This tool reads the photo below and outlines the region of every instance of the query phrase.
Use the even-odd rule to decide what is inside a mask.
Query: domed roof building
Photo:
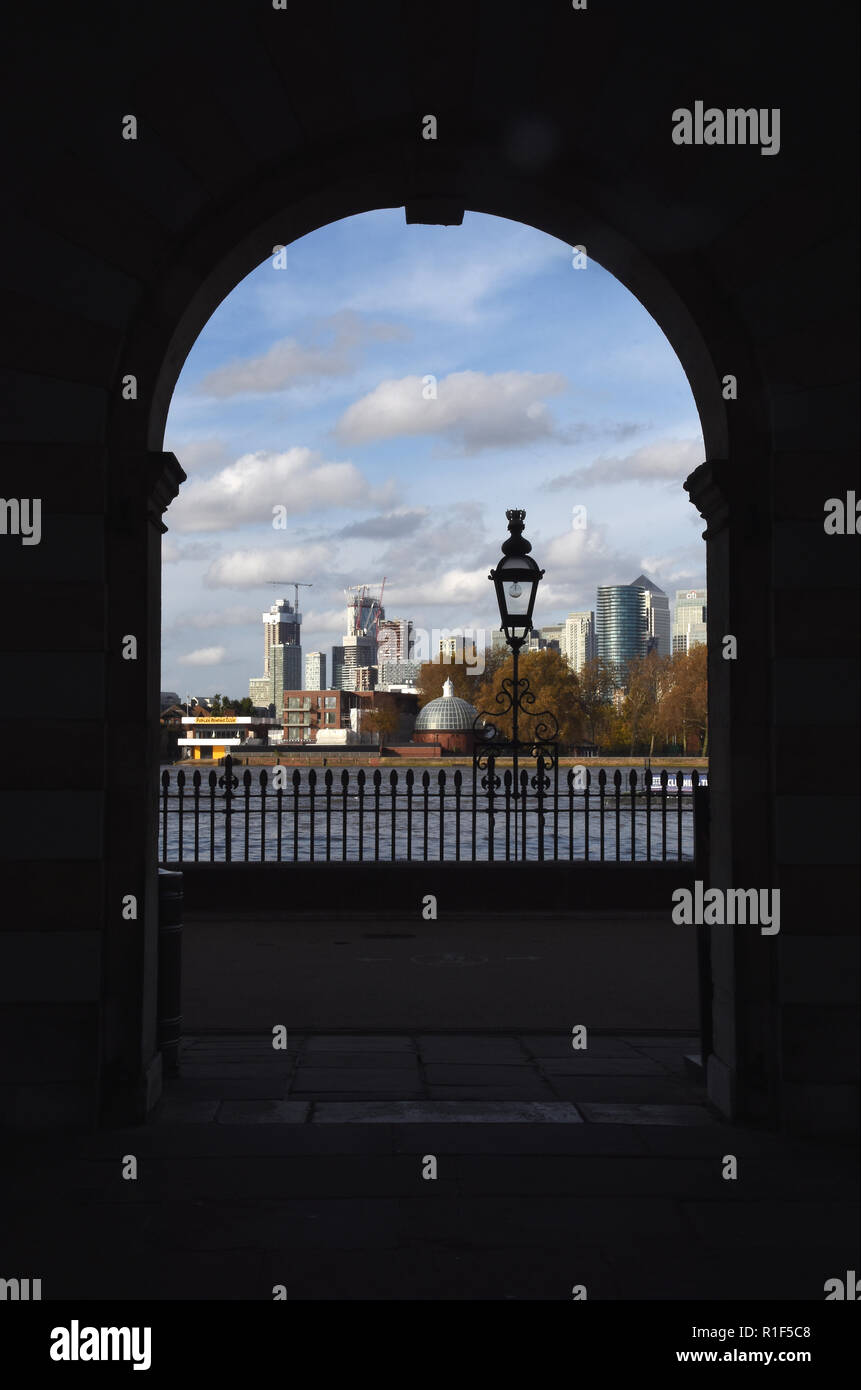
[[[473,727],[478,711],[471,703],[454,695],[454,688],[451,680],[447,679],[444,684],[442,697],[430,701],[420,710],[416,720],[413,736],[415,742],[439,744],[449,752],[472,752],[474,738]]]

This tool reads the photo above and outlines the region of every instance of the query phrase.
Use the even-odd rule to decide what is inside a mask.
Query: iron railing
[[[693,860],[696,840],[695,807],[697,789],[707,786],[707,776],[698,773],[598,772],[549,768],[542,759],[519,769],[519,786],[515,789],[511,770],[497,767],[492,757],[480,777],[468,769],[421,771],[328,769],[320,776],[315,769],[244,770],[240,779],[229,756],[216,770],[187,772],[181,768],[162,771],[159,813],[159,862],[254,862],[446,860],[637,861]]]

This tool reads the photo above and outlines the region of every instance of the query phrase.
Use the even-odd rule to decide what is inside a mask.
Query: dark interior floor
[[[7,1146],[2,1165],[3,1273],[42,1279],[42,1299],[271,1299],[278,1284],[290,1299],[571,1299],[575,1284],[598,1300],[822,1300],[824,1282],[857,1267],[857,1156],[851,1149],[728,1126],[709,1106],[688,1061],[695,1040],[681,1035],[592,1035],[585,1053],[554,1035],[342,1035],[289,1037],[287,1051],[275,1051],[270,1037],[209,1035],[185,1041],[180,1076],[167,1083],[163,1099],[148,1126],[67,1137],[28,1138]],[[730,1154],[737,1160],[737,1178],[724,1178]]]

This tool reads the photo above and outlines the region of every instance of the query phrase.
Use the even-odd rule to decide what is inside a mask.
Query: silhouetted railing
[[[159,862],[252,862],[444,860],[637,861],[693,860],[695,853],[695,789],[707,786],[707,778],[699,773],[590,772],[572,768],[550,777],[541,759],[532,767],[521,767],[516,797],[511,770],[496,769],[491,759],[484,776],[473,776],[472,770],[404,771],[327,770],[321,775],[314,769],[245,770],[240,780],[229,757],[217,771],[164,770],[161,777]]]

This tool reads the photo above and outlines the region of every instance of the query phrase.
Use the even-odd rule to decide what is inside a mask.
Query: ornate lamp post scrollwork
[[[519,760],[520,753],[539,759],[539,767],[551,767],[555,776],[558,765],[558,721],[550,711],[533,711],[536,698],[527,678],[519,676],[519,652],[529,637],[538,585],[544,574],[530,554],[532,544],[522,535],[526,512],[520,508],[506,511],[510,534],[502,544],[502,557],[488,578],[494,582],[503,632],[513,660],[513,675],[503,678],[496,700],[496,711],[479,711],[475,723],[474,777],[485,771],[482,784],[488,786],[486,769],[490,768],[495,788],[499,782],[491,766],[499,756],[512,756],[515,842],[515,854],[517,858],[519,802],[526,791],[520,787]],[[522,741],[520,736],[520,714],[535,720],[532,736]],[[507,738],[494,722],[511,715],[511,737]],[[537,776],[531,780],[537,788]]]

